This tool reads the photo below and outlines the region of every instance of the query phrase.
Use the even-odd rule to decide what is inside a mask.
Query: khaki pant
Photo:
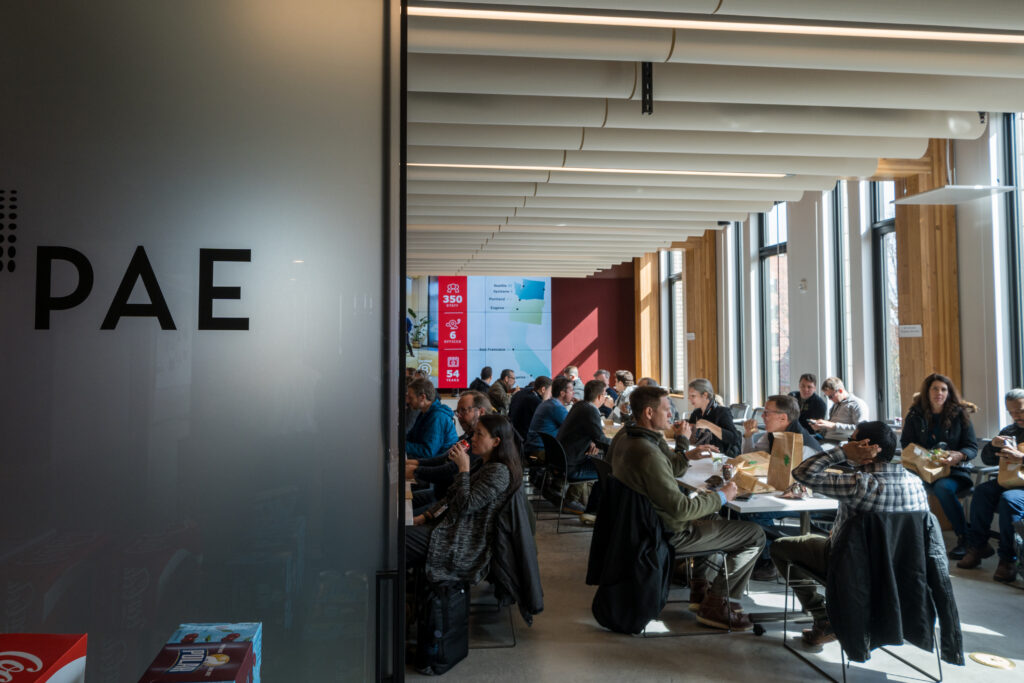
[[[715,550],[724,552],[729,578],[729,597],[739,599],[745,590],[756,562],[766,543],[764,531],[758,524],[734,520],[711,519],[694,521],[688,530],[676,533],[670,541],[679,553],[690,553]],[[693,576],[711,581],[710,594],[719,597],[726,597],[725,575],[721,571],[713,580],[708,576],[710,568],[705,560],[696,560]]]
[[[769,553],[779,572],[785,577],[787,565],[792,564],[789,575],[791,581],[798,580],[804,585],[793,585],[793,591],[804,610],[808,611],[816,621],[827,620],[824,596],[818,592],[817,587],[812,581],[812,575],[800,568],[804,567],[818,577],[823,578],[827,577],[830,548],[829,538],[819,535],[809,534],[801,536],[779,538],[772,543]]]

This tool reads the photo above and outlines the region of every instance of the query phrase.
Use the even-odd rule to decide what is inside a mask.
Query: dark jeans
[[[1024,489],[1006,489],[1000,486],[997,481],[991,480],[975,487],[971,504],[971,526],[969,534],[969,543],[971,547],[982,547],[988,543],[988,533],[994,516],[998,511],[1000,532],[998,554],[1001,560],[1013,562],[1016,558],[1013,523],[1024,519]]]
[[[935,496],[958,538],[967,534],[967,522],[964,510],[958,496],[962,492],[971,488],[972,482],[969,476],[965,473],[953,472],[948,476],[931,483],[922,482],[926,491]]]

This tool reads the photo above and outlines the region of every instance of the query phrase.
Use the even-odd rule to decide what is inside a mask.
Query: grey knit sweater
[[[447,503],[447,509],[441,516],[430,537],[426,565],[427,578],[433,582],[464,581],[476,583],[485,577],[489,566],[497,516],[509,493],[510,474],[507,467],[500,463],[485,463],[474,473],[461,473],[457,474],[446,495],[432,510],[439,510]]]

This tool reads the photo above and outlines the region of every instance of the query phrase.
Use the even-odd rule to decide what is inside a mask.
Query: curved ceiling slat
[[[412,16],[409,22],[409,49],[411,53],[473,55],[623,61],[680,62],[702,64],[889,72],[942,75],[1019,77],[1024,70],[1024,46],[1011,44],[971,43],[935,40],[869,38],[675,29],[635,27],[561,24],[537,22],[425,17]]]
[[[918,25],[960,28],[1024,31],[1024,21],[1018,0],[978,0],[968,3],[957,0],[919,0],[915,2],[892,2],[888,0],[862,0],[852,3],[847,0],[720,0],[631,0],[628,7],[632,12],[705,14],[719,18],[742,17],[786,19],[826,22],[855,22],[879,24]],[[502,5],[520,8],[570,8],[579,10],[618,11],[624,9],[621,0],[450,0],[452,4],[481,5]]]
[[[1021,79],[926,75],[856,71],[679,64],[654,64],[654,81],[657,85],[656,98],[663,101],[820,106],[990,111],[1007,112],[1024,110],[1024,83]],[[614,99],[635,99],[635,64],[623,62],[431,54],[422,54],[409,61],[408,86],[411,91],[544,96],[604,97]]]
[[[935,111],[907,109],[677,102],[658,101],[652,115],[642,115],[636,101],[575,97],[546,97],[410,92],[408,96],[408,116],[411,123],[448,123],[535,126],[572,126],[638,129],[746,132],[762,133],[877,136],[976,139],[986,128],[977,111]]]

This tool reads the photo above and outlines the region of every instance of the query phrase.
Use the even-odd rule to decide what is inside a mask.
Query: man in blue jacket
[[[453,410],[442,404],[432,383],[426,378],[417,378],[407,385],[406,400],[409,409],[420,412],[406,438],[406,453],[408,459],[423,460],[443,456],[458,440],[454,423]]]

